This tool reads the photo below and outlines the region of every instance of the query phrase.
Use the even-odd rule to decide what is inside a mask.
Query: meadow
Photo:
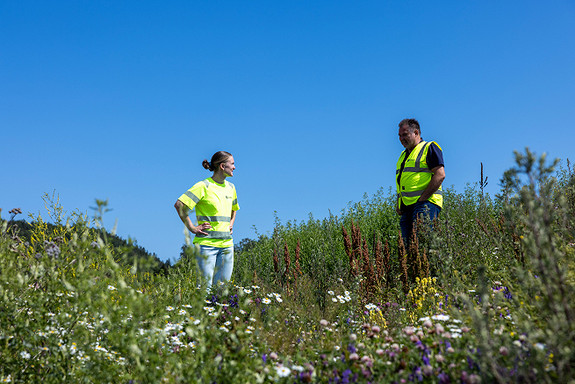
[[[14,208],[0,224],[0,382],[27,383],[322,383],[575,383],[575,172],[568,161],[564,167],[527,151],[516,154],[516,163],[502,176],[500,193],[493,197],[483,192],[487,181],[481,174],[477,183],[460,192],[448,188],[445,192],[445,207],[436,223],[420,223],[420,233],[407,246],[400,240],[394,193],[383,190],[349,206],[336,216],[283,223],[278,217],[273,233],[243,240],[237,245],[232,280],[207,292],[197,284],[194,246],[184,246],[179,261],[164,270],[152,272],[144,259],[126,262],[127,247],[113,246],[105,232],[94,231],[106,209],[101,203],[94,220],[76,212],[66,212],[57,202],[46,197],[47,217],[30,217],[31,231],[24,237],[12,223],[21,212]]]

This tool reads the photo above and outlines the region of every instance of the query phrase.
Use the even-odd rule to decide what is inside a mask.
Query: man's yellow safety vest
[[[396,167],[396,182],[398,197],[398,205],[400,208],[402,203],[407,206],[415,204],[426,188],[431,180],[433,173],[428,167],[426,160],[430,144],[434,143],[441,149],[437,143],[422,141],[410,152],[406,160],[405,158],[407,150],[403,151],[398,160]],[[442,208],[443,204],[443,194],[441,186],[427,201],[433,203]],[[400,169],[405,159],[405,164],[403,170]],[[401,171],[401,176],[397,176]]]

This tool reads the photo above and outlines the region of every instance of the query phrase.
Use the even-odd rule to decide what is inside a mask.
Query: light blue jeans
[[[225,248],[214,247],[210,246],[200,245],[200,252],[197,258],[198,266],[200,272],[208,288],[220,281],[228,281],[231,277],[233,269],[233,260],[234,248],[233,246]]]

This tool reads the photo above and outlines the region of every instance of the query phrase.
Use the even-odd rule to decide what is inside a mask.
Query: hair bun
[[[202,166],[206,169],[212,171],[210,162],[206,159],[204,159],[202,163]]]

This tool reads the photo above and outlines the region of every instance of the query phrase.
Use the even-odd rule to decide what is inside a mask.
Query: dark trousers
[[[418,217],[425,221],[427,216],[429,218],[430,226],[433,219],[437,218],[441,210],[440,207],[428,201],[424,202],[420,202],[407,206],[403,209],[400,221],[400,225],[404,244],[407,248],[409,243],[414,226],[417,221]]]

